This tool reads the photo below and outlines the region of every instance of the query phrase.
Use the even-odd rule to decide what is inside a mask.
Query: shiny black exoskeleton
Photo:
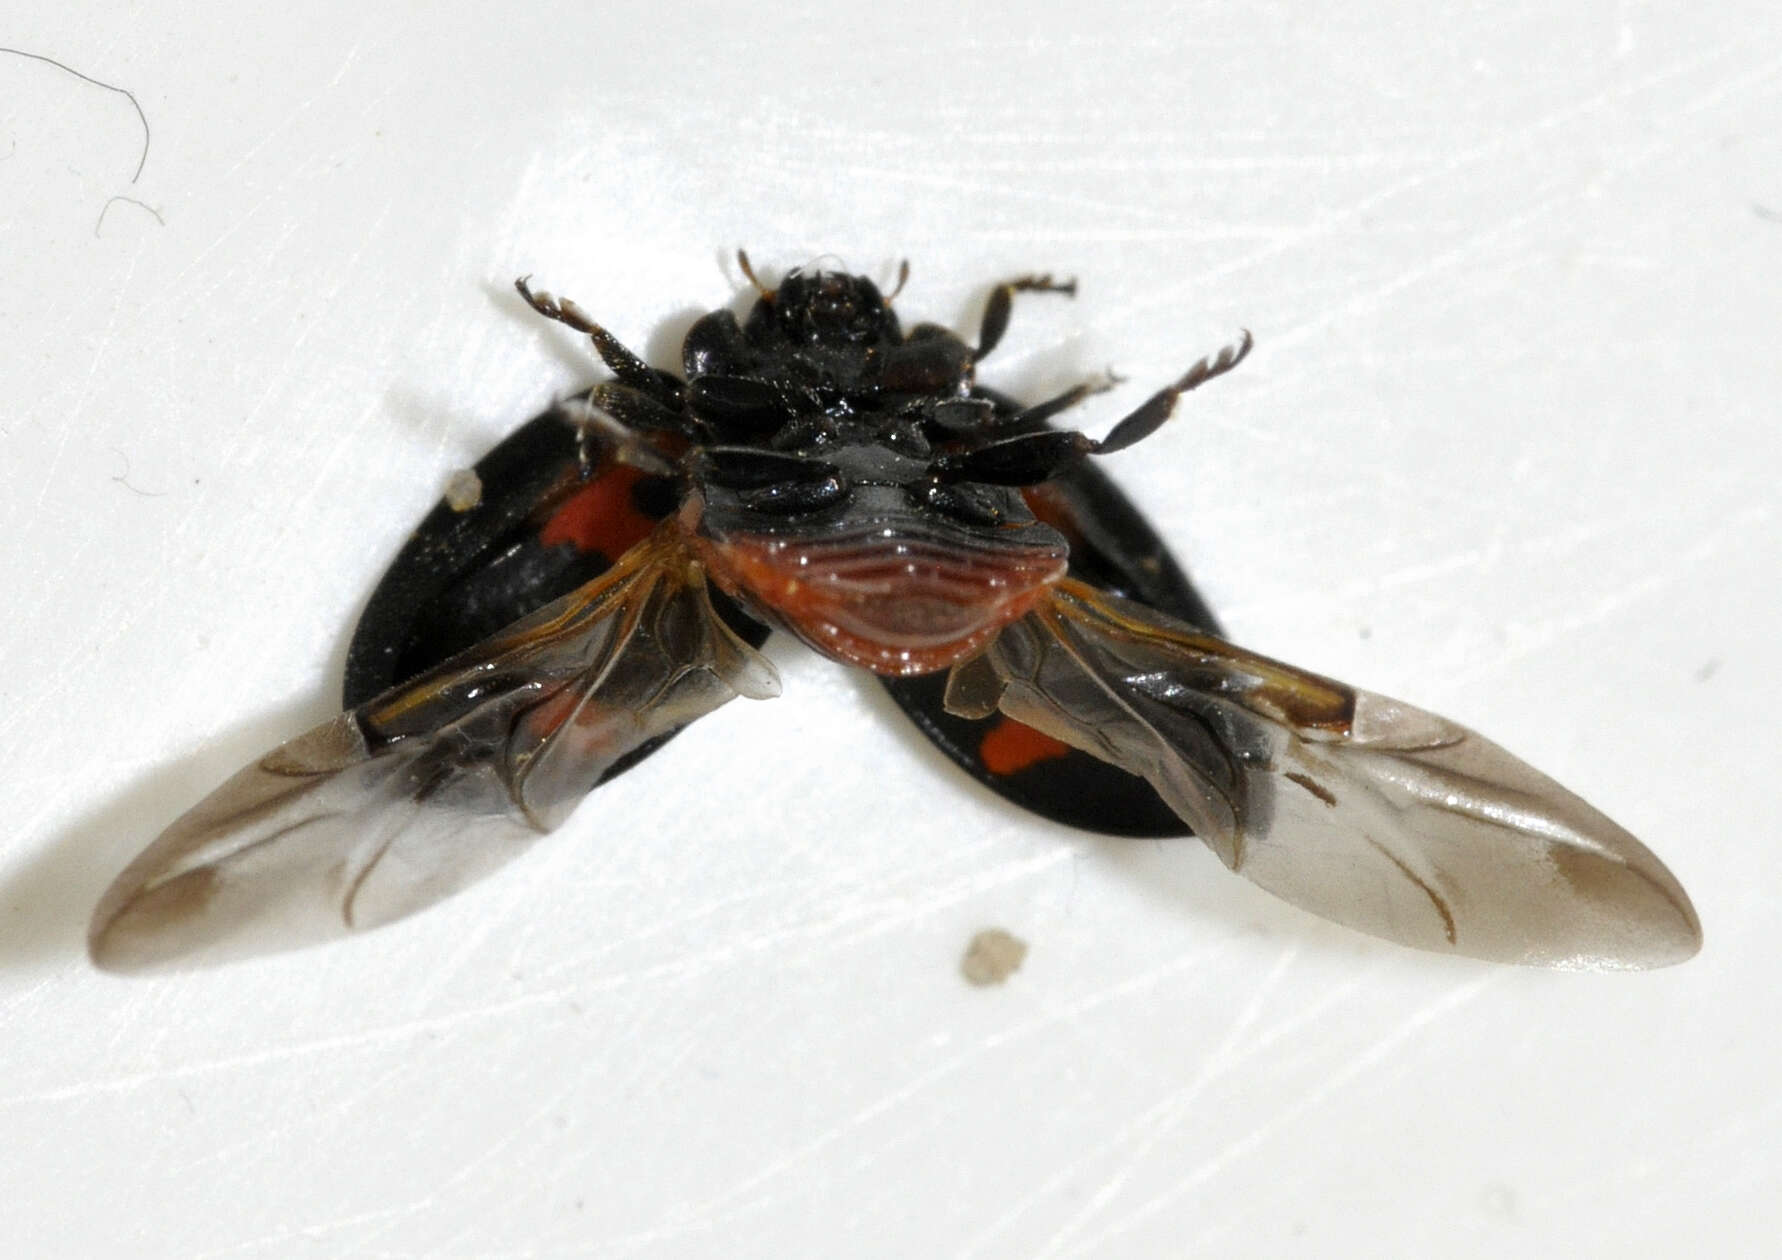
[[[478,465],[411,539],[367,608],[350,651],[347,710],[257,758],[170,825],[115,879],[94,910],[88,945],[100,966],[128,970],[290,948],[393,922],[485,876],[570,817],[588,791],[729,701],[780,695],[778,670],[758,649],[771,626],[791,631],[827,658],[872,670],[945,753],[998,793],[1052,819],[1125,835],[1197,834],[1227,867],[1314,914],[1417,948],[1509,962],[1595,968],[1667,966],[1700,948],[1700,924],[1682,886],[1649,849],[1611,819],[1494,743],[1443,717],[1227,643],[1147,525],[1084,458],[1124,448],[1161,425],[1180,395],[1241,361],[1249,336],[1151,397],[1099,441],[1049,426],[1053,415],[1106,385],[1096,381],[1026,409],[976,385],[975,367],[1001,335],[1015,291],[1064,287],[1039,276],[995,289],[975,348],[937,327],[902,333],[888,299],[864,278],[814,270],[761,294],[745,322],[719,311],[686,338],[687,380],[647,366],[571,304],[518,287],[536,310],[586,333],[615,377],[527,426]]]
[[[770,291],[738,257],[758,296],[743,320],[726,308],[701,316],[683,340],[683,379],[646,365],[572,303],[517,286],[533,308],[588,335],[614,378],[521,429],[478,465],[483,499],[468,513],[441,506],[424,522],[371,598],[349,652],[345,700],[351,707],[584,582],[614,561],[636,536],[581,535],[565,542],[552,526],[576,500],[622,476],[636,479],[624,497],[640,518],[658,520],[699,499],[703,533],[718,539],[797,539],[834,549],[871,539],[958,555],[961,544],[1004,545],[1014,537],[1067,561],[1069,574],[1216,631],[1214,616],[1141,514],[1084,455],[1120,449],[1161,425],[1181,393],[1237,364],[1249,343],[1201,364],[1120,422],[1102,442],[1050,427],[1055,416],[1115,383],[1112,376],[1084,383],[1038,405],[1024,407],[976,382],[976,366],[1003,339],[1017,292],[1075,293],[1075,284],[1040,274],[1000,284],[991,291],[974,346],[940,325],[922,323],[905,333],[892,305],[908,268],[888,299],[869,278],[832,271],[793,271]],[[877,670],[897,702],[950,757],[1000,794],[1056,820],[1098,831],[1154,836],[1183,834],[1185,827],[1142,780],[1095,758],[1054,748],[1044,760],[986,754],[1010,723],[957,718],[942,705],[944,654],[914,657],[916,670],[893,669],[869,647],[844,658]],[[872,634],[920,609],[913,582],[893,567],[890,598],[867,619]],[[719,610],[751,643],[767,637],[763,609],[745,596]],[[834,642],[791,624],[824,651]],[[624,760],[609,777],[653,751],[653,745]],[[765,612],[786,626],[784,607]]]

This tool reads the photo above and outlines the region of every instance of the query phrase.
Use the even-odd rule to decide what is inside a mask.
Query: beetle
[[[1253,346],[1249,332],[1151,396],[1096,440],[1055,420],[1116,382],[1111,374],[1027,407],[975,380],[1022,293],[1074,293],[1074,283],[1030,275],[993,288],[974,344],[933,323],[903,330],[893,305],[909,273],[886,295],[864,275],[796,269],[770,289],[738,254],[756,296],[745,319],[719,308],[686,333],[679,376],[648,365],[576,305],[516,282],[532,309],[587,336],[610,377],[515,431],[416,530],[369,601],[348,652],[344,712],[248,765],[173,824],[116,878],[95,911],[88,943],[99,966],[125,971],[288,948],[380,925],[425,907],[498,867],[563,821],[589,791],[655,752],[682,727],[733,699],[777,696],[779,677],[760,649],[772,629],[787,631],[836,662],[870,670],[945,754],[1016,805],[1064,823],[1123,836],[1198,836],[1232,869],[1310,912],[1405,945],[1492,960],[1598,970],[1668,965],[1700,949],[1700,921],[1677,879],[1632,835],[1552,780],[1460,724],[1234,646],[1143,516],[1095,465],[1157,431],[1184,395],[1238,367]]]

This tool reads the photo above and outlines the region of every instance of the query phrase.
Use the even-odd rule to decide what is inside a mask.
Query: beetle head
[[[785,346],[838,349],[860,348],[896,343],[901,336],[897,318],[875,284],[867,278],[836,271],[793,271],[784,278],[776,292],[761,297],[749,317],[749,332],[755,336],[765,335]]]

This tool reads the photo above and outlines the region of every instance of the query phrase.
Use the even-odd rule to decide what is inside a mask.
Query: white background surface
[[[38,63],[0,56],[0,751],[0,1246],[9,1256],[930,1257],[1769,1254],[1781,1227],[1775,770],[1782,193],[1782,22],[1773,3],[1079,7],[974,15],[952,4],[831,8],[446,5],[66,5],[12,4],[2,39],[134,90],[153,129],[148,158],[129,102]],[[379,572],[453,470],[594,371],[573,339],[525,314],[507,284],[530,271],[665,365],[694,312],[734,300],[738,244],[772,274],[826,252],[883,279],[912,258],[902,312],[972,328],[993,279],[1049,267],[1082,278],[1079,301],[1026,301],[985,379],[1033,398],[1112,362],[1135,383],[1084,412],[1095,431],[1245,324],[1257,354],[1114,469],[1176,544],[1241,642],[1468,721],[1584,793],[1658,849],[1696,898],[1709,943],[1699,960],[1655,975],[1561,976],[1416,955],[1317,923],[1230,876],[1199,846],[1104,842],[1015,815],[896,724],[873,686],[776,639],[787,696],[728,708],[607,791],[525,861],[432,914],[344,945],[206,973],[130,981],[95,974],[80,951],[89,906],[123,861],[240,762],[330,713],[349,628]],[[969,989],[956,968],[969,936],[996,924],[1030,942],[1027,965],[1002,989]]]

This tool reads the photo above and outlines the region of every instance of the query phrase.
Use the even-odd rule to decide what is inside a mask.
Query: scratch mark
[[[644,968],[633,970],[594,987],[652,985],[682,982],[767,951],[779,950],[803,941],[829,941],[841,946],[868,940],[948,909],[971,897],[1040,875],[1073,859],[1069,849],[1060,848],[1029,859],[1009,863],[927,890],[919,897],[898,896],[828,909],[822,917],[776,925],[752,936]],[[540,980],[549,980],[566,971],[581,973],[586,964],[574,961],[541,970]],[[642,933],[626,939],[637,940],[654,933]]]
[[[1737,512],[1724,512],[1717,528],[1711,529],[1667,563],[1566,616],[1553,618],[1535,625],[1505,649],[1473,661],[1450,677],[1450,684],[1470,685],[1567,637],[1575,635],[1628,612],[1711,570],[1711,560],[1767,528],[1775,513],[1767,503],[1755,503]]]
[[[1728,99],[1755,87],[1762,86],[1782,72],[1782,56],[1759,64],[1747,73],[1732,76],[1692,100],[1684,107],[1683,112],[1691,114],[1699,113],[1716,106]]]
[[[1034,1260],[1048,1260],[1057,1255],[1113,1202],[1162,1141],[1172,1132],[1206,1089],[1244,1058],[1238,1048],[1248,1032],[1255,1026],[1267,1003],[1293,965],[1299,951],[1296,944],[1285,948],[1247,1003],[1237,1012],[1224,1036],[1203,1061],[1194,1078],[1153,1105],[1127,1128],[1144,1130],[1125,1157],[1084,1206],[1061,1227]]]
[[[121,282],[116,285],[99,343],[92,356],[78,396],[67,411],[71,419],[77,419],[83,415],[87,403],[92,394],[100,363],[109,351],[115,335],[121,308],[137,267],[137,259],[133,256],[129,261]],[[63,426],[54,451],[43,472],[41,488],[35,504],[40,508],[48,496],[77,425],[71,423]]]
[[[387,1095],[392,1083],[403,1079],[412,1071],[399,1056],[387,1070],[355,1079],[362,1082],[356,1090],[343,1087],[327,1104],[263,1127],[249,1126],[236,1141],[208,1147],[196,1158],[182,1161],[169,1172],[193,1185],[215,1176],[214,1170],[238,1167],[244,1155],[262,1151],[277,1143],[302,1140],[302,1135],[352,1125],[354,1117],[363,1115],[367,1102]]]
[[[281,1245],[300,1239],[307,1242],[319,1242],[327,1236],[362,1225],[412,1214],[425,1204],[427,1200],[418,1200],[400,1206],[369,1210],[316,1223],[289,1227],[234,1243],[225,1247],[192,1254],[194,1260],[219,1260],[223,1257],[242,1254],[270,1247],[281,1250]]]
[[[1000,181],[989,181],[952,172],[921,172],[899,167],[888,167],[851,162],[835,173],[851,181],[882,181],[886,183],[926,189],[934,193],[969,199],[998,197],[1011,202],[1052,206],[1080,211],[1143,215],[1155,219],[1163,219],[1169,212],[1136,205],[1131,198],[1108,198],[1065,191],[1017,188]],[[1179,228],[1163,232],[1166,239],[1179,235]]]
[[[1579,190],[1568,188],[1536,201],[1522,212],[1499,221],[1493,226],[1468,234],[1457,244],[1428,256],[1417,265],[1404,270],[1392,278],[1297,323],[1284,327],[1273,337],[1276,348],[1293,345],[1354,314],[1385,308],[1388,299],[1404,291],[1453,270],[1483,250],[1515,235],[1556,208],[1579,197]],[[1651,151],[1661,151],[1656,144]]]
[[[981,1040],[786,1155],[759,1174],[704,1202],[683,1205],[669,1220],[645,1230],[607,1241],[630,1250],[696,1234],[709,1234],[726,1220],[736,1220],[766,1199],[753,1193],[766,1183],[818,1158],[824,1150],[859,1125],[888,1114],[900,1103],[1024,1037],[1040,1035],[1124,999],[1134,997],[1184,971],[1193,972],[1219,951],[1206,949],[1188,952],[1102,991]],[[986,1244],[1038,1204],[1057,1202],[1059,1186],[1075,1183],[1082,1171],[1125,1143],[1141,1125],[1142,1117],[1126,1124],[1118,1134],[1054,1173],[965,1243],[955,1260],[966,1260],[981,1253]],[[1367,977],[1355,975],[1256,1035],[1241,1051],[1247,1058],[1289,1041],[1350,1000],[1351,995],[1365,983]],[[1284,969],[1295,952],[1289,949],[1270,974]],[[1236,1036],[1225,1039],[1235,1045]]]
[[[95,222],[93,232],[96,239],[100,236],[100,229],[111,204],[121,201],[138,207],[150,213],[160,225],[165,226],[165,220],[162,214],[154,207],[138,199],[123,195],[113,195],[104,203]]]
[[[757,1171],[699,1202],[686,1205],[669,1222],[635,1234],[609,1240],[612,1245],[641,1246],[697,1230],[709,1229],[721,1212],[747,1201],[754,1191],[815,1160],[837,1142],[1009,1044],[1020,1042],[1154,987],[1176,975],[1204,965],[1207,959],[1219,953],[1217,947],[1188,951],[1104,990],[983,1038],[949,1058],[919,1072],[810,1139],[761,1166]]]
[[[120,94],[128,100],[137,114],[144,133],[140,157],[130,182],[136,183],[145,165],[151,143],[151,132],[147,118],[134,94],[125,88],[99,80],[48,56],[11,47],[0,46],[0,52],[14,55],[48,64],[99,88]]]
[[[1485,988],[1500,981],[1504,973],[1496,970],[1446,993],[1413,1013],[1369,1048],[1349,1060],[1343,1067],[1332,1072],[1322,1083],[1282,1109],[1268,1121],[1208,1157],[1168,1189],[1146,1201],[1118,1222],[1075,1247],[1071,1254],[1107,1254],[1102,1245],[1153,1216],[1197,1186],[1213,1178],[1232,1162],[1249,1154],[1388,1057],[1430,1025],[1476,998]]]
[[[536,1134],[541,1120],[562,1108],[564,1101],[585,1084],[581,1079],[575,1079],[544,1099],[515,1122],[508,1125],[505,1135],[476,1151],[472,1157],[459,1165],[455,1171],[433,1186],[426,1196],[405,1206],[401,1213],[388,1213],[378,1227],[357,1239],[357,1246],[364,1250],[402,1223],[405,1218],[421,1214],[435,1207],[443,1199],[449,1200],[451,1191],[493,1161],[505,1157],[510,1165],[514,1162],[510,1154],[513,1146],[531,1141]]]
[[[1753,202],[1752,210],[1759,218],[1769,222],[1782,223],[1782,213],[1760,203]]]
[[[308,113],[320,99],[325,99],[326,92],[307,97],[291,110],[256,143],[250,147],[224,172],[225,176],[233,175],[257,156],[265,148],[289,129],[294,122]],[[358,41],[345,55],[337,72],[328,85],[330,91],[337,86],[358,57],[363,41]],[[254,209],[272,199],[275,194],[269,193]],[[380,101],[392,91],[393,87],[379,96]]]
[[[270,1063],[300,1061],[312,1055],[367,1050],[451,1031],[459,1027],[501,1020],[520,1010],[560,1004],[576,990],[567,988],[528,993],[508,1000],[479,1005],[433,1017],[207,1060],[138,1071],[120,1076],[0,1097],[0,1107],[52,1104],[130,1092],[161,1083],[202,1077],[219,1072],[256,1069]]]
[[[1525,150],[1541,135],[1560,129],[1611,104],[1692,73],[1737,53],[1745,42],[1732,39],[1697,56],[1674,63],[1637,80],[1613,84],[1567,104],[1509,133],[1495,135],[1474,146],[1444,155],[1431,168],[1417,170],[1335,210],[1303,228],[1283,234],[1275,243],[1207,269],[1201,279],[1209,282],[1251,270],[1276,257],[1318,245],[1341,230],[1405,194],[1484,163],[1504,153]],[[1290,329],[1285,335],[1302,336],[1318,329],[1353,308],[1384,297],[1461,259],[1462,250],[1450,250],[1431,263],[1361,299],[1344,303],[1338,310]],[[1697,111],[1774,73],[1775,62],[1770,62],[1686,107],[1685,113]],[[1539,212],[1579,195],[1556,195],[1498,229],[1472,238],[1465,248],[1475,248],[1536,217]],[[1132,299],[1114,308],[1125,318],[1179,300],[1173,289],[1156,297]],[[1278,332],[1273,342],[1278,348],[1285,336]],[[1662,151],[1663,145],[1652,145],[1650,151]]]

